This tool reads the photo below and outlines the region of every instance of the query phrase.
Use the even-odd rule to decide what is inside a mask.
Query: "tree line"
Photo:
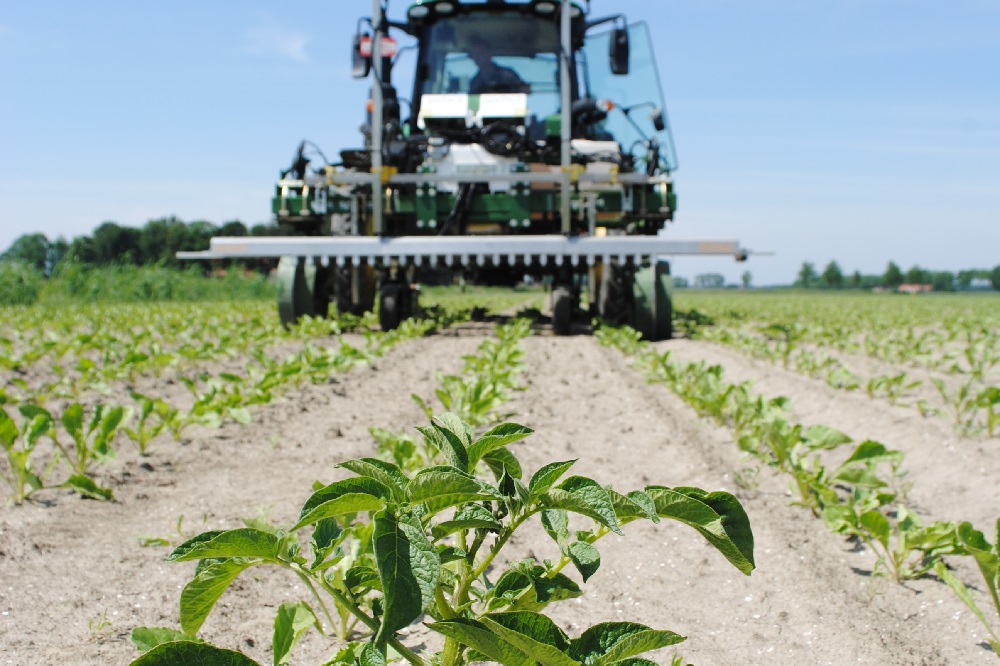
[[[214,236],[238,237],[287,235],[288,231],[273,224],[260,224],[249,227],[236,219],[219,225],[201,220],[187,223],[174,217],[149,220],[142,228],[122,226],[114,222],[106,222],[97,227],[92,234],[77,237],[70,241],[61,237],[51,240],[43,233],[21,234],[0,257],[4,261],[28,267],[46,276],[52,276],[65,261],[87,266],[156,265],[181,268],[181,263],[176,257],[177,251],[199,251],[208,249],[210,239]],[[270,267],[270,262],[252,262],[245,262],[252,267],[264,269]]]
[[[992,269],[972,269],[955,272],[947,271],[934,271],[915,266],[904,272],[895,262],[889,262],[884,273],[877,275],[864,275],[858,271],[846,275],[836,261],[830,261],[822,272],[817,272],[815,265],[809,262],[803,263],[794,282],[795,287],[807,289],[864,289],[868,290],[880,288],[894,290],[904,284],[930,285],[934,291],[964,291],[980,286],[990,285],[994,290],[1000,290],[1000,265]]]

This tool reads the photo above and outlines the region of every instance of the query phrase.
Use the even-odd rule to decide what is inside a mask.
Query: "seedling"
[[[634,521],[672,519],[694,527],[742,573],[749,575],[754,567],[750,522],[737,499],[728,493],[654,486],[622,495],[583,476],[565,476],[576,461],[555,462],[542,466],[527,482],[509,445],[527,439],[531,429],[505,422],[476,437],[473,426],[446,412],[419,430],[426,445],[446,463],[408,474],[394,464],[368,457],[340,464],[356,475],[318,488],[301,508],[299,521],[286,532],[247,528],[203,533],[173,550],[171,561],[199,561],[194,579],[182,590],[180,608],[181,628],[187,637],[195,637],[219,597],[242,572],[254,566],[277,566],[297,576],[312,593],[312,603],[281,608],[275,624],[274,664],[283,663],[298,636],[322,618],[335,628],[343,612],[364,627],[365,644],[359,657],[362,664],[383,664],[396,654],[415,666],[453,666],[486,660],[509,664],[558,663],[568,666],[634,660],[639,654],[685,640],[677,634],[626,622],[598,624],[572,640],[541,611],[554,602],[582,596],[582,588],[561,571],[572,565],[584,582],[600,569],[597,541]],[[501,554],[514,535],[531,520],[539,520],[559,550],[555,562],[530,559],[501,568]],[[167,651],[173,659],[221,657],[223,651],[171,635],[133,664],[161,664]],[[443,650],[427,660],[402,643],[400,631],[426,614],[433,620],[428,626],[445,637]],[[590,523],[590,529],[570,531],[570,513]],[[299,538],[310,533],[308,559]],[[363,554],[344,567],[344,558],[355,551]],[[344,524],[355,530],[348,538]]]
[[[979,568],[999,619],[1000,617],[1000,555],[1000,518],[996,526],[996,536],[993,545],[988,542],[982,532],[976,531],[970,523],[964,522],[957,528],[957,536],[967,555],[973,556]],[[966,586],[952,574],[948,570],[944,563],[940,562],[936,566],[935,571],[949,586],[983,624],[990,636],[987,641],[996,655],[1000,658],[1000,637],[979,607]]]

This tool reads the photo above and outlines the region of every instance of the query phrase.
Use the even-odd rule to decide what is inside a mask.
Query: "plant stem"
[[[364,612],[341,592],[321,578],[320,585],[330,594],[341,607],[345,608],[354,615],[363,623],[373,631],[377,633],[380,629],[380,624]],[[387,643],[393,647],[402,657],[415,666],[431,666],[429,663],[400,642],[394,635],[386,636]]]

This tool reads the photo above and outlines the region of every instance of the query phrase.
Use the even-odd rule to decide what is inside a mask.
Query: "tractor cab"
[[[416,311],[418,270],[458,274],[484,284],[513,284],[526,278],[552,284],[552,321],[556,333],[569,333],[573,321],[598,316],[612,323],[628,323],[653,340],[669,338],[672,324],[668,265],[661,257],[676,255],[729,255],[743,260],[747,253],[734,241],[673,241],[665,234],[678,206],[672,176],[676,164],[652,43],[645,23],[629,25],[621,13],[592,19],[588,0],[419,0],[408,5],[403,16],[389,16],[389,0],[372,0],[372,15],[360,21],[352,47],[353,76],[371,81],[362,147],[339,150],[341,160],[332,162],[309,142],[303,142],[276,184],[271,208],[287,236],[256,239],[213,239],[210,252],[183,254],[189,258],[278,257],[279,313],[287,325],[304,316],[324,316],[330,309],[359,314],[377,309],[383,329],[390,330]]]
[[[562,104],[566,99],[571,108],[572,162],[587,163],[600,156],[629,171],[638,169],[650,175],[670,172],[676,164],[651,43],[645,24],[627,26],[622,15],[591,20],[581,5],[570,4],[572,57],[567,59],[568,91],[562,91],[560,3],[549,0],[461,3],[450,0],[421,0],[409,6],[405,21],[389,21],[380,63],[387,160],[402,171],[417,171],[437,145],[476,145],[491,154],[530,163],[559,163],[562,134]],[[355,76],[368,77],[372,64],[372,36],[361,31],[355,40]],[[416,40],[412,71],[397,72],[397,41],[388,35],[398,30]],[[402,103],[392,79],[412,76],[410,99]]]

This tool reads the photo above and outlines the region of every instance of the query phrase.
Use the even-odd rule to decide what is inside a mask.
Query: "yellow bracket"
[[[615,164],[616,165],[611,165],[609,172],[609,180],[611,185],[619,185],[618,179],[619,173],[619,166]]]
[[[586,170],[585,165],[574,164],[570,166],[570,180],[572,184],[578,184],[580,177]]]
[[[381,181],[383,185],[387,185],[389,181],[394,175],[398,174],[398,168],[391,166],[383,166],[381,172]],[[374,173],[374,168],[372,172]]]
[[[333,187],[334,183],[334,175],[336,172],[335,167],[328,165],[324,168],[325,173],[327,186]]]

